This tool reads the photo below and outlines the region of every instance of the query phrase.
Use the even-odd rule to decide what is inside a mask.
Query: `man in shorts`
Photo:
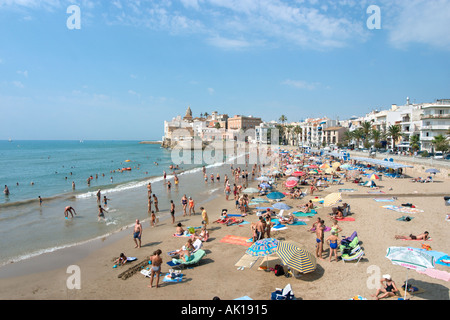
[[[136,222],[134,227],[133,238],[136,245],[135,248],[140,248],[141,246],[142,227],[142,226],[139,220],[137,219],[136,218]]]

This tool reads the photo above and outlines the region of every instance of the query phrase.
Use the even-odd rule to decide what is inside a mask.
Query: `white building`
[[[440,99],[433,103],[423,104],[422,106],[421,127],[420,131],[421,149],[429,152],[433,152],[434,150],[432,143],[434,137],[441,134],[445,137],[447,132],[450,127],[450,99]]]

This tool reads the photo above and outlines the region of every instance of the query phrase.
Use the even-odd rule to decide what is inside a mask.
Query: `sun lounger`
[[[202,249],[200,249],[194,253],[191,254],[189,261],[185,261],[182,259],[172,259],[171,264],[167,263],[169,265],[173,267],[178,268],[180,267],[183,268],[186,266],[198,265],[201,260],[206,254],[206,252]]]
[[[290,284],[288,284],[284,289],[276,288],[276,290],[275,291],[271,293],[271,300],[294,300],[295,298],[292,288]]]

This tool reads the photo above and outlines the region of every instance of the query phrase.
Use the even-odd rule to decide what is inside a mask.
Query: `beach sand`
[[[203,205],[208,212],[210,239],[202,245],[207,254],[199,265],[182,270],[184,277],[181,283],[162,282],[162,278],[170,267],[165,263],[171,260],[166,252],[181,248],[188,238],[173,237],[175,227],[170,220],[162,221],[154,229],[145,220],[141,248],[136,249],[132,237],[132,228],[125,229],[109,237],[5,266],[0,269],[0,299],[73,300],[210,300],[216,296],[225,301],[247,296],[255,300],[268,300],[275,289],[291,285],[296,298],[306,300],[346,300],[358,295],[370,299],[382,274],[390,274],[399,288],[406,279],[406,269],[392,264],[385,256],[389,246],[421,247],[422,242],[395,240],[394,235],[418,234],[429,230],[432,241],[426,242],[436,251],[450,253],[449,227],[450,223],[445,221],[445,215],[450,213],[450,207],[446,207],[442,195],[450,189],[450,179],[443,177],[432,183],[413,183],[408,179],[384,179],[376,182],[385,193],[381,195],[369,194],[369,189],[349,182],[331,186],[299,200],[284,199],[287,204],[294,206],[306,203],[309,199],[320,198],[344,188],[355,188],[356,192],[342,193],[343,201],[350,204],[352,216],[356,220],[338,222],[343,231],[339,236],[349,236],[356,230],[365,254],[360,262],[328,261],[329,246],[325,243],[323,260],[317,260],[317,270],[297,278],[276,277],[273,272],[258,270],[258,266],[267,264],[266,258],[261,258],[250,268],[240,270],[234,265],[244,256],[247,246],[219,242],[226,234],[251,238],[250,224],[227,226],[211,222],[218,219],[222,208],[227,208],[229,213],[237,213],[234,200],[226,201],[223,195]],[[329,215],[331,209],[318,204],[317,215],[309,219],[306,226],[288,226],[286,230],[272,232],[272,237],[295,241],[311,252],[315,252],[315,234],[307,231],[318,216],[324,219],[327,226],[331,226]],[[448,300],[450,283],[409,270],[408,275],[410,283],[422,289],[423,293],[412,296],[413,300]],[[163,262],[160,288],[148,288],[150,281],[138,271],[125,280],[118,275],[142,263],[147,265],[148,257],[157,249],[161,249]],[[389,204],[399,205],[410,202],[425,212],[410,214],[415,218],[409,222],[395,221],[404,214],[380,207]],[[79,266],[81,276],[81,289],[68,289],[67,281],[73,274],[66,272],[71,265]],[[197,215],[183,218],[177,211],[176,222],[181,222],[184,227],[201,225],[200,209],[196,207]],[[139,260],[113,269],[113,261],[122,252]],[[384,203],[373,201],[375,197],[389,198],[395,194],[397,201]],[[257,222],[257,216],[253,214],[244,218],[250,222]],[[449,272],[450,268],[436,264],[436,269]],[[421,174],[409,168],[407,173],[414,177]],[[275,255],[270,256],[270,265],[277,263]],[[279,180],[278,190],[282,190],[282,184]],[[325,238],[331,233],[325,232]]]

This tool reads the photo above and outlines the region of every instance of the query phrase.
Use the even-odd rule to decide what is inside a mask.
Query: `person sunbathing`
[[[310,201],[306,204],[302,206],[298,206],[302,209],[299,210],[299,212],[308,213],[313,209],[314,205],[312,201],[313,200],[308,200]]]
[[[397,235],[396,234],[395,239],[410,240],[423,240],[425,241],[429,239],[429,233],[430,232],[426,231],[425,232],[421,234],[416,236],[411,234],[409,236],[405,236]]]
[[[207,241],[209,236],[209,232],[206,230],[206,226],[204,225],[203,225],[199,234],[194,234],[192,237],[194,241],[198,239],[199,239],[203,242],[205,242]]]
[[[182,227],[182,224],[180,223],[179,222],[176,229],[176,233],[174,233],[178,236],[183,236],[185,231],[184,230]]]
[[[288,218],[281,217],[279,220],[281,224],[286,224],[290,225],[295,223],[295,217],[291,214],[293,213],[289,213],[288,216]]]

